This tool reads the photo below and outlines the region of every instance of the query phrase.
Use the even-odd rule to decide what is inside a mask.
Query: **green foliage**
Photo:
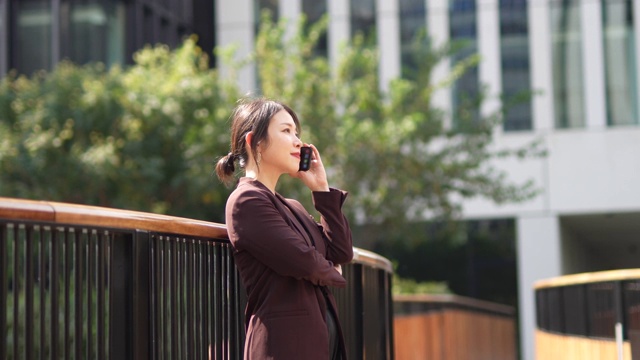
[[[354,223],[387,224],[391,230],[422,216],[427,209],[433,217],[449,218],[457,214],[459,199],[482,195],[498,202],[520,201],[536,194],[532,183],[511,184],[504,174],[488,166],[490,160],[498,156],[529,155],[529,149],[495,151],[488,149],[500,114],[468,123],[454,132],[444,126],[444,112],[431,104],[434,92],[451,84],[478,61],[475,55],[459,63],[448,79],[437,85],[430,84],[431,68],[451,54],[451,50],[421,48],[425,63],[419,63],[411,79],[396,79],[389,84],[387,93],[379,90],[378,53],[360,36],[342,48],[337,68],[333,69],[326,58],[314,55],[317,42],[326,31],[327,18],[308,27],[303,17],[296,26],[297,31],[289,38],[285,20],[275,23],[264,15],[254,54],[247,59],[232,61],[233,49],[218,49],[231,76],[223,79],[216,70],[207,68],[207,58],[190,38],[174,52],[163,46],[144,48],[136,54],[134,66],[106,68],[100,64],[78,66],[64,61],[49,73],[41,72],[29,78],[11,74],[0,81],[0,195],[71,202],[156,212],[223,222],[224,203],[229,191],[212,176],[215,159],[229,151],[228,116],[240,96],[234,74],[246,64],[257,64],[260,88],[257,93],[289,103],[301,115],[303,140],[320,147],[332,185],[351,191],[346,210]],[[281,186],[283,193],[310,203],[310,196],[297,181],[284,181]],[[465,114],[474,109],[459,108],[453,114]]]
[[[473,54],[458,63],[448,78],[435,85],[430,83],[431,71],[436,64],[452,54],[457,48],[429,50],[422,45],[424,63],[420,63],[412,79],[397,79],[391,82],[386,93],[379,89],[378,66],[378,52],[358,36],[343,48],[336,71],[332,72],[326,58],[313,57],[313,48],[319,32],[323,31],[327,21],[320,22],[305,33],[304,18],[298,23],[296,35],[286,38],[286,20],[275,24],[264,15],[255,53],[262,93],[267,96],[279,98],[293,106],[300,115],[303,126],[303,140],[318,145],[328,166],[332,185],[349,189],[351,196],[346,208],[350,217],[366,224],[376,223],[400,226],[410,220],[420,218],[428,208],[432,217],[451,218],[458,214],[460,199],[478,196],[487,197],[499,203],[526,200],[537,194],[534,183],[512,184],[505,174],[488,165],[493,158],[518,154],[529,156],[537,154],[536,144],[520,149],[495,151],[490,149],[494,128],[500,124],[501,112],[479,120],[467,114],[474,113],[483,96],[469,100],[453,111],[456,116],[456,129],[444,127],[445,116],[443,111],[433,107],[432,97],[435,92],[454,83],[470,67],[477,66],[479,57]]]
[[[450,294],[452,293],[445,282],[426,281],[420,282],[410,278],[402,278],[394,271],[392,282],[393,280],[392,290],[394,295],[417,294]]]
[[[481,119],[476,115],[485,95],[463,99],[451,115],[454,129],[445,126],[448,114],[432,104],[435,92],[448,89],[480,60],[475,54],[458,61],[448,77],[433,85],[431,69],[460,50],[456,45],[431,50],[423,37],[416,40],[414,67],[404,72],[411,76],[391,81],[383,92],[379,87],[377,50],[360,35],[343,46],[335,68],[316,52],[317,41],[326,33],[327,18],[309,26],[301,17],[292,36],[285,19],[275,24],[269,16],[264,16],[253,54],[246,59],[234,60],[233,47],[215,50],[225,64],[226,78],[206,66],[207,58],[190,38],[176,51],[163,46],[143,48],[135,56],[134,66],[106,68],[100,64],[79,66],[63,61],[52,71],[26,77],[11,73],[0,81],[0,196],[70,202],[161,213],[220,222],[224,222],[224,204],[230,191],[213,177],[215,160],[229,151],[229,115],[240,96],[235,74],[244,66],[256,66],[260,85],[257,93],[290,104],[301,117],[303,141],[319,146],[332,185],[350,191],[345,209],[354,227],[355,244],[399,261],[394,287],[399,293],[452,292],[511,303],[515,281],[515,251],[499,241],[484,240],[470,241],[455,226],[461,200],[479,195],[500,203],[527,200],[538,193],[531,182],[516,184],[490,165],[492,159],[515,156],[524,158],[541,154],[535,144],[516,149],[492,149],[493,134],[502,117],[501,111]],[[279,189],[284,195],[300,199],[311,209],[309,192],[297,181],[283,178]],[[443,226],[436,235],[415,222],[426,214]],[[473,283],[489,292],[485,293],[471,289]],[[496,265],[490,268],[478,267],[484,261]]]
[[[174,51],[162,46],[143,49],[135,55],[135,65],[127,69],[115,67],[107,70],[100,64],[79,66],[66,62],[61,63],[50,73],[41,72],[29,78],[12,74],[3,79],[0,88],[0,194],[6,196],[72,202],[163,213],[221,221],[227,189],[211,179],[214,157],[228,151],[227,121],[232,103],[238,96],[231,87],[219,80],[216,71],[207,67],[206,56],[196,47],[194,39],[188,39],[182,47]]]
[[[432,99],[437,91],[447,90],[471,68],[478,65],[480,58],[475,53],[457,62],[449,75],[436,84],[432,84],[432,69],[442,61],[464,50],[463,44],[454,44],[437,49],[430,49],[422,37],[415,41],[416,65],[410,77],[391,81],[386,92],[380,91],[378,73],[378,53],[361,37],[356,37],[342,48],[336,71],[332,71],[326,58],[312,56],[316,40],[326,24],[326,19],[305,32],[304,19],[300,20],[295,34],[287,39],[286,22],[274,23],[264,16],[254,59],[258,65],[260,89],[264,95],[278,98],[292,105],[301,117],[303,141],[319,145],[332,185],[350,190],[350,197],[344,206],[354,226],[355,244],[400,262],[394,280],[394,291],[401,293],[455,293],[513,304],[515,296],[515,254],[512,231],[496,240],[487,235],[467,234],[466,224],[456,221],[462,199],[478,196],[485,197],[499,203],[523,201],[538,194],[533,182],[514,184],[501,172],[489,165],[493,159],[516,156],[522,158],[543,155],[536,143],[515,149],[491,149],[495,127],[501,125],[502,111],[478,119],[479,107],[486,95],[463,97],[458,107],[452,110],[454,127],[445,127],[447,113],[433,105]],[[308,192],[292,183],[285,183],[286,193],[300,199],[308,198]],[[426,212],[435,221],[427,225],[419,221]]]
[[[458,224],[453,233],[448,226],[426,222],[413,223],[392,232],[381,226],[356,227],[353,234],[357,239],[369,235],[377,240],[371,242],[368,246],[371,250],[394,261],[394,276],[400,280],[394,283],[394,287],[398,284],[399,288],[393,290],[402,293],[418,293],[425,290],[431,293],[439,293],[438,285],[452,293],[510,305],[517,306],[517,275],[515,241],[515,222],[511,220],[493,220],[489,221],[469,221]]]

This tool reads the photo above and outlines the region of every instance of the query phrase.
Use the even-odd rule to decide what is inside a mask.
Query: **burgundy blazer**
[[[229,197],[226,207],[226,221],[237,267],[247,292],[248,300],[246,310],[246,339],[243,359],[250,360],[327,360],[329,356],[329,343],[327,327],[325,318],[327,307],[335,311],[335,301],[327,287],[346,287],[346,281],[334,268],[334,264],[345,264],[353,259],[351,231],[341,209],[347,193],[333,188],[328,192],[313,192],[314,207],[321,213],[321,223],[317,223],[298,201],[283,198],[280,194],[274,194],[260,182],[249,178],[241,178],[237,187]],[[341,329],[337,323],[342,357],[346,360],[346,351]]]

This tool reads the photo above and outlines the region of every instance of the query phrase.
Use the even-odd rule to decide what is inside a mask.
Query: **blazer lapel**
[[[287,201],[281,195],[276,193],[276,197],[277,197],[281,205],[283,205],[284,211],[282,210],[280,211],[288,215],[288,219],[289,218],[296,229],[304,238],[308,245],[315,247],[315,241],[310,237],[308,229],[304,225],[300,220],[300,215],[295,208],[289,205]]]

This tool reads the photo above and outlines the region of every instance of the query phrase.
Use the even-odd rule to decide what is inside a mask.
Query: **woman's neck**
[[[260,182],[264,185],[273,193],[275,193],[275,189],[280,175],[270,175],[266,172],[257,170],[252,168],[248,168],[245,173],[246,177],[254,179]]]

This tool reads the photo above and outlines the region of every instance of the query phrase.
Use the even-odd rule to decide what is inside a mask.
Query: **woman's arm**
[[[309,171],[300,171],[289,175],[301,179],[306,186],[312,191],[315,208],[319,211],[322,216],[320,229],[323,233],[327,249],[327,254],[326,258],[338,264],[342,264],[350,262],[353,257],[352,240],[350,228],[346,218],[343,214],[341,209],[347,194],[346,192],[329,187],[325,169],[318,149],[313,144],[304,144],[311,147],[313,151],[312,158],[311,167]]]
[[[332,188],[327,192],[313,192],[313,200],[315,208],[321,213],[321,230],[326,238],[327,252],[326,258],[337,264],[344,264],[350,262],[353,257],[353,248],[351,231],[348,222],[341,209],[344,202],[347,196],[347,192]]]

